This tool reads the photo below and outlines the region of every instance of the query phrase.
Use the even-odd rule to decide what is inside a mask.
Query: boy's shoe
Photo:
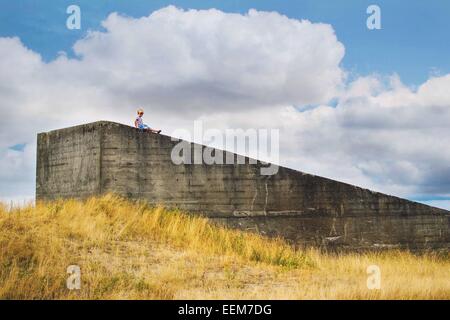
[[[161,131],[162,130],[158,130],[157,133],[159,134]]]

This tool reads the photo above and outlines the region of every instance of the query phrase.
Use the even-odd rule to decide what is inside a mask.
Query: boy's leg
[[[149,126],[144,124],[145,127],[147,131],[154,133],[159,133],[162,131],[160,130],[154,129],[150,127]]]

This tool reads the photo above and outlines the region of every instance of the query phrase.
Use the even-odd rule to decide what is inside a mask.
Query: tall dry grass
[[[206,219],[126,200],[112,194],[83,201],[70,200],[42,203],[10,209],[4,205],[0,206],[0,299],[137,299],[222,298],[252,299],[256,298],[279,299],[410,299],[425,298],[446,299],[450,298],[450,260],[433,255],[415,256],[406,252],[329,255],[313,250],[298,251],[281,240],[270,240],[257,235],[230,230],[211,225]],[[368,290],[366,268],[372,264],[380,265],[382,273],[382,290]],[[67,276],[66,270],[69,265],[78,265],[81,269],[81,290],[69,290],[66,285]]]

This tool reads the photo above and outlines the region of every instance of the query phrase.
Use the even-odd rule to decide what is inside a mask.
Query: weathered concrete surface
[[[145,133],[124,125],[104,121],[38,134],[38,140],[36,196],[38,200],[73,197],[80,198],[107,192],[113,192],[135,199],[144,199],[207,216],[215,221],[246,230],[255,230],[270,236],[281,236],[304,245],[330,245],[357,249],[385,247],[395,247],[415,249],[439,248],[447,250],[450,246],[450,212],[321,177],[307,174],[283,167],[273,176],[264,176],[260,174],[261,163],[250,164],[246,157],[246,164],[222,165],[191,164],[175,165],[171,159],[171,151],[177,143],[167,136]]]
[[[54,131],[47,133],[38,134],[37,143],[37,166],[36,199],[47,199],[71,197],[76,197],[81,198],[89,196],[99,191],[101,179],[100,172],[101,165],[100,150],[101,140],[102,142],[101,131],[96,123],[91,125],[80,126]]]
[[[302,246],[329,247],[351,250],[407,248],[414,251],[429,249],[449,249],[449,235],[448,230],[449,217],[428,215],[400,216],[375,216],[357,217],[270,217],[227,218],[217,221],[234,228],[251,231],[255,231],[270,237],[282,237]]]

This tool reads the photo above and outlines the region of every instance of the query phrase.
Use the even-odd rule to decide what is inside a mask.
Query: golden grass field
[[[0,207],[0,299],[450,299],[450,258],[431,254],[416,256],[407,252],[393,251],[381,253],[347,254],[327,254],[314,250],[296,250],[281,240],[271,240],[257,235],[230,230],[209,224],[206,219],[126,200],[111,194],[85,201],[67,200],[10,208],[3,203]],[[78,265],[81,269],[81,290],[69,290],[66,285],[68,265]],[[366,267],[375,264],[381,269],[381,290],[368,290]]]

